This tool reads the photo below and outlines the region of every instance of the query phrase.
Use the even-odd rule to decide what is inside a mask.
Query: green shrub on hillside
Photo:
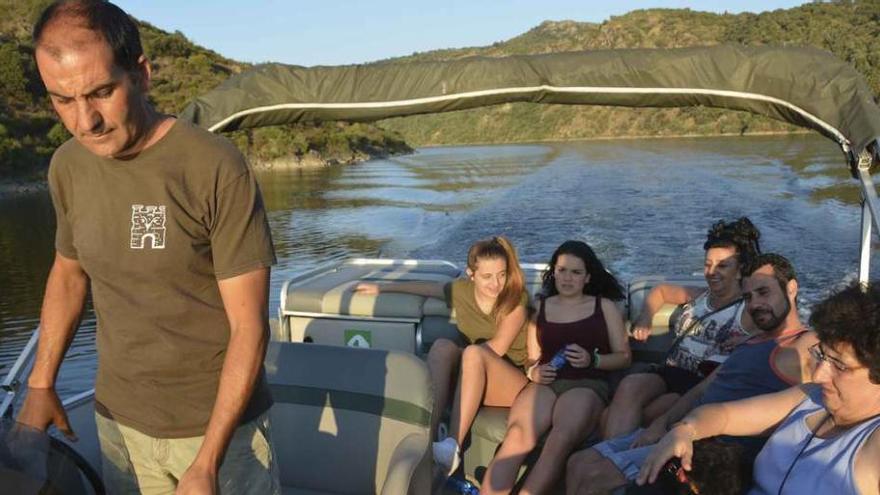
[[[749,45],[779,44],[797,46],[812,46],[827,50],[850,63],[865,76],[875,95],[880,95],[880,0],[856,0],[812,3],[791,9],[753,14],[716,14],[680,9],[659,9],[639,10],[620,16],[615,16],[600,24],[569,21],[548,21],[515,38],[486,47],[472,47],[414,54],[397,60],[445,60],[477,55],[492,56],[616,48],[705,46],[731,42]],[[745,113],[702,108],[682,109],[640,109],[554,106],[523,103],[456,112],[446,115],[427,115],[385,120],[379,125],[398,132],[410,143],[416,145],[526,141],[602,137],[658,136],[690,134],[733,134],[795,131],[794,127],[766,118]]]
[[[54,116],[33,61],[33,48],[30,41],[30,29],[37,16],[51,0],[0,0],[0,11],[7,15],[0,17],[0,125],[4,126],[0,139],[0,181],[12,178],[29,178],[43,174],[54,149],[70,137]],[[245,70],[249,66],[226,58],[214,52],[194,44],[181,32],[167,33],[145,22],[140,22],[142,43],[154,71],[150,99],[160,111],[176,115],[193,98],[220,84],[231,75]],[[382,131],[370,126],[361,127],[361,135],[352,137],[350,128],[328,128],[322,131],[326,136],[308,130],[311,126],[267,128],[229,136],[254,161],[268,161],[313,151],[317,154],[336,157],[337,161],[345,161],[354,157],[356,151],[368,150],[373,153],[382,146],[375,138],[367,138],[367,130],[382,136]],[[312,137],[321,141],[311,142]]]
[[[19,107],[28,106],[31,102],[31,96],[27,90],[28,81],[25,75],[24,63],[22,61],[22,55],[19,51],[17,44],[9,41],[0,40],[0,105],[11,107]]]

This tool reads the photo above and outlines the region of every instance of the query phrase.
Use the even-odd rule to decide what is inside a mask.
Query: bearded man
[[[732,401],[779,391],[810,380],[810,346],[817,342],[815,335],[802,326],[796,309],[798,289],[796,274],[790,262],[780,255],[767,253],[758,256],[743,266],[741,284],[746,307],[755,325],[760,331],[737,346],[730,355],[716,370],[683,396],[663,415],[655,419],[648,428],[638,430],[632,434],[607,440],[571,456],[567,465],[566,489],[568,494],[603,494],[636,481],[640,469],[650,453],[653,445],[678,421],[694,409],[702,405]],[[739,438],[728,437],[722,440],[742,442],[753,456],[760,450],[763,440],[757,437]]]

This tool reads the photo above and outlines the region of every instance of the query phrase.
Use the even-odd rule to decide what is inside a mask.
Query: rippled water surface
[[[525,262],[544,262],[559,242],[573,237],[589,241],[609,267],[624,280],[640,274],[690,274],[701,270],[704,233],[714,220],[748,215],[763,232],[762,248],[786,254],[799,270],[803,301],[807,306],[828,289],[853,279],[857,271],[860,209],[853,203],[859,194],[836,145],[814,136],[605,141],[505,146],[456,147],[421,149],[417,154],[328,169],[265,172],[259,175],[279,261],[273,271],[270,315],[276,315],[279,290],[286,278],[325,262],[352,256],[438,258],[461,262],[470,242],[498,233],[511,237]],[[52,209],[46,193],[0,199],[0,376],[4,375],[38,321],[43,285],[53,254]],[[90,387],[94,373],[94,317],[88,312],[63,368],[59,384],[63,396]]]

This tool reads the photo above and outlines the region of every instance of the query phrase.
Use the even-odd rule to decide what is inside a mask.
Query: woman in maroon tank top
[[[607,372],[630,366],[631,355],[621,313],[613,301],[624,298],[618,281],[607,272],[591,248],[582,241],[566,241],[554,252],[544,276],[543,292],[545,296],[528,328],[527,341],[529,365],[527,372],[530,383],[521,391],[511,408],[506,436],[482,480],[481,494],[508,493],[513,487],[522,462],[537,445],[539,438],[549,430],[542,452],[520,490],[521,494],[544,493],[549,491],[564,469],[568,455],[595,429],[600,415],[608,400]],[[559,353],[565,358],[552,359]]]

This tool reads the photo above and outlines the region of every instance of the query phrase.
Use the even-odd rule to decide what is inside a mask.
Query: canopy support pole
[[[856,171],[862,191],[862,210],[860,252],[859,283],[866,287],[869,280],[872,230],[872,225],[880,231],[880,204],[870,172],[870,167],[873,160],[872,154],[866,150],[859,155]]]
[[[871,213],[867,202],[863,199],[862,203],[861,220],[860,254],[859,275],[859,283],[864,287],[867,285],[869,277],[871,250],[871,236],[872,232]]]

